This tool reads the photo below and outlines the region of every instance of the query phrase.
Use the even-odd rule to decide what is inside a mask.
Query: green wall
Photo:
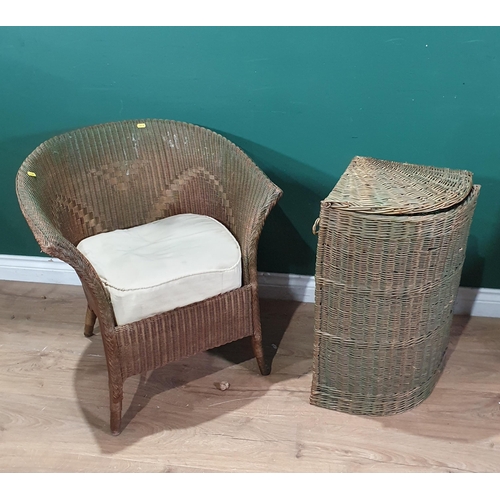
[[[39,143],[60,132],[101,122],[139,118],[166,118],[194,123],[216,130],[243,148],[285,193],[271,216],[261,238],[259,270],[314,275],[316,240],[310,229],[318,214],[320,201],[328,194],[354,155],[474,171],[474,180],[483,186],[473,224],[461,285],[500,288],[500,27],[479,27],[0,27],[0,250],[0,254],[40,255],[39,249],[18,209],[13,180],[22,161]]]

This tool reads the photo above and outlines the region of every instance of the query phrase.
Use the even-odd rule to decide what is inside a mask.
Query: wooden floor
[[[400,415],[376,418],[353,416],[312,406],[308,403],[312,373],[313,305],[281,301],[262,301],[263,328],[266,341],[275,354],[271,376],[260,377],[248,343],[243,341],[172,364],[141,377],[133,377],[125,382],[124,429],[118,438],[109,434],[107,375],[101,336],[83,337],[85,301],[81,287],[0,281],[0,471],[5,472],[408,472],[500,472],[500,319],[455,317],[447,364],[435,390],[419,407]],[[230,389],[222,391],[215,386],[224,380],[230,383]]]

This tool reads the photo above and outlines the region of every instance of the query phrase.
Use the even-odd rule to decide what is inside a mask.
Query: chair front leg
[[[252,347],[260,371],[262,375],[269,375],[271,371],[271,363],[266,361],[263,347],[260,314],[260,305],[258,295],[258,289],[256,285],[252,291],[252,306],[253,324]]]
[[[110,428],[112,435],[116,436],[121,433],[122,407],[123,395],[123,382],[119,386],[110,383]]]
[[[261,335],[255,335],[255,332],[252,338],[252,345],[253,351],[257,361],[259,369],[262,375],[269,375],[271,371],[271,365],[266,361],[262,344],[262,339]]]

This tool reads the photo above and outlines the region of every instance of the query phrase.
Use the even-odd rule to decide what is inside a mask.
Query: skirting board
[[[0,255],[0,280],[4,280],[72,285],[80,285],[79,278],[71,267],[60,260],[47,257]],[[299,301],[313,303],[315,296],[315,284],[313,276],[263,272],[259,274],[259,293],[262,298]],[[454,314],[489,317],[500,317],[500,289],[476,288],[460,287],[454,307]]]

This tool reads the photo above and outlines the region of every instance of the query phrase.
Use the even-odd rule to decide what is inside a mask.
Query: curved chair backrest
[[[22,164],[16,180],[17,192],[22,211],[43,250],[51,245],[42,226],[49,226],[75,246],[84,238],[98,233],[136,226],[179,213],[191,212],[210,216],[220,221],[236,234],[240,230],[235,220],[247,204],[252,204],[250,196],[279,197],[279,190],[237,146],[217,133],[195,125],[167,120],[145,120],[116,122],[83,128],[54,137],[41,144]]]

